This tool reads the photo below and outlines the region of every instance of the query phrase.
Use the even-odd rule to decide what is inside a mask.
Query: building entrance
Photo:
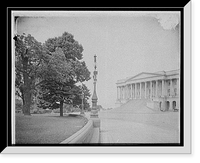
[[[166,111],[169,111],[170,103],[168,100],[166,103]]]
[[[176,101],[173,101],[173,110],[176,110]]]
[[[162,106],[162,102],[159,102],[159,110],[162,111],[161,106]]]

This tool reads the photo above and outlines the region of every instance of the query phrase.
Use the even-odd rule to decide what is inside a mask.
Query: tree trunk
[[[60,103],[60,116],[63,116],[63,106],[64,100],[61,100]]]
[[[31,98],[31,85],[30,87],[31,82],[28,75],[27,71],[28,59],[29,58],[25,57],[23,59],[23,68],[24,72],[23,73],[24,82],[23,93],[24,99],[23,103],[24,101],[23,108],[23,114],[26,115],[30,115]]]
[[[23,106],[25,104],[24,93],[22,91],[22,96]]]
[[[25,115],[32,115],[30,113],[31,99],[31,91],[27,89],[24,93],[24,98],[23,113]]]

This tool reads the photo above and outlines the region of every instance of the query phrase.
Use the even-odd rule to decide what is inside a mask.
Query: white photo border
[[[4,149],[1,153],[56,153],[66,153],[70,154],[74,153],[79,154],[88,154],[99,153],[104,154],[104,153],[108,154],[115,153],[144,153],[142,154],[151,153],[157,154],[164,153],[172,154],[177,153],[183,153],[187,154],[191,153],[191,132],[192,134],[191,117],[192,106],[191,103],[191,78],[192,80],[191,73],[191,3],[190,1],[183,7],[184,29],[183,33],[184,35],[184,43],[183,47],[184,53],[184,60],[182,64],[184,64],[184,86],[183,84],[184,92],[183,104],[184,106],[184,131],[183,129],[184,139],[183,146],[166,146],[168,147],[160,146],[155,146],[157,147],[151,146],[126,146],[128,147],[122,146],[123,147],[117,146],[98,146],[100,147],[94,146],[68,146],[70,147],[64,146],[30,146],[32,147],[26,146],[9,146]],[[13,115],[11,118],[11,123],[13,124],[15,120]],[[14,34],[14,26],[12,26],[12,39]],[[13,84],[12,85],[12,99],[14,92],[14,88]],[[14,107],[14,100],[12,100],[11,106]],[[12,134],[15,132],[13,127],[11,128]],[[13,57],[12,55],[12,66],[14,66]],[[14,76],[12,73],[12,83],[14,80]],[[12,22],[14,18],[12,13],[11,18]],[[12,135],[12,140],[11,141],[14,145],[14,140]],[[13,45],[13,38],[12,40],[12,47]],[[10,125],[13,126],[15,125]]]

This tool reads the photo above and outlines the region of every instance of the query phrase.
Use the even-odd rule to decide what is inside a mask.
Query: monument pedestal
[[[93,125],[96,129],[96,127],[100,128],[100,120],[98,116],[98,111],[94,106],[91,111],[90,118],[92,121],[93,119]]]
[[[93,124],[94,128],[100,128],[100,120],[97,116],[96,118],[94,117],[89,118],[93,121]]]

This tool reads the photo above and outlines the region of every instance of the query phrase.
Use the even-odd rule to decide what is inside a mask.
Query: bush
[[[71,112],[81,112],[81,109],[79,108],[72,107],[71,110]]]
[[[53,112],[56,113],[60,113],[60,109],[54,109]]]
[[[38,110],[34,108],[32,111],[32,114],[37,114],[38,112]]]
[[[15,99],[15,109],[18,110],[22,110],[23,106],[22,101],[18,99]]]
[[[53,112],[56,113],[60,113],[60,108],[56,108],[58,109],[54,109]],[[67,111],[64,107],[63,109],[63,113],[66,113]]]

